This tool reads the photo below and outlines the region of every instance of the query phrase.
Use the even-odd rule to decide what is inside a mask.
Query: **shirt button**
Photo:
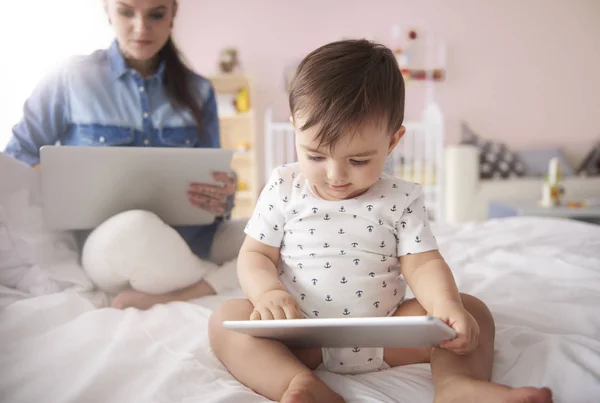
[[[148,144],[150,143],[148,139],[145,139],[143,143],[146,145],[150,145]]]
[[[146,112],[145,113],[144,111],[143,116],[146,120],[149,116],[150,115]]]
[[[187,140],[186,138],[185,143],[187,145],[191,144],[190,143],[190,140]]]
[[[145,89],[142,85],[140,88],[139,86],[139,91],[142,92],[146,91],[145,90]]]
[[[105,141],[105,139],[102,135],[99,139],[100,144],[101,143],[104,143]]]

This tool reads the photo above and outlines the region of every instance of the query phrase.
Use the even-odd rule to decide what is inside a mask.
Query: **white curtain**
[[[102,8],[102,0],[16,0],[2,2],[2,21],[0,28],[0,152],[10,139],[12,127],[21,119],[23,104],[43,76],[72,55],[88,54],[97,49],[108,47],[113,37],[112,32]]]

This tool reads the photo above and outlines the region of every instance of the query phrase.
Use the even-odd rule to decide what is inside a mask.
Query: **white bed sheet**
[[[0,297],[15,300],[0,311],[0,402],[268,402],[234,380],[209,350],[206,329],[211,309],[224,300],[226,296],[205,298],[193,303],[173,303],[156,307],[146,312],[130,309],[123,311],[96,307],[101,300],[71,289],[58,293],[25,298],[7,288],[0,288]],[[600,227],[575,222],[528,218],[516,218],[457,227],[437,228],[437,236],[443,253],[453,268],[461,291],[481,297],[490,307],[498,324],[493,380],[514,386],[551,386],[558,403],[599,402],[600,395]],[[342,376],[322,371],[319,375],[350,402],[431,402],[433,397],[429,365],[415,365],[366,375]]]

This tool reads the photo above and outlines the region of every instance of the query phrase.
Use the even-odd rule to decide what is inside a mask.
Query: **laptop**
[[[337,348],[360,347],[365,348],[372,347],[395,348],[427,348],[438,346],[441,342],[456,338],[456,332],[450,327],[439,319],[429,316],[408,316],[405,317],[330,318],[275,320],[258,320],[224,321],[222,324],[224,328],[256,337],[267,338],[277,340],[290,347],[324,347]]]
[[[42,194],[45,220],[49,228],[63,230],[82,230],[93,229],[112,216],[128,210],[140,209],[155,212],[167,225],[178,226],[203,225],[214,221],[215,215],[191,204],[188,199],[187,192],[191,183],[200,183],[224,186],[221,182],[214,181],[211,174],[216,171],[231,172],[232,150],[201,148],[129,147],[46,146],[40,149]]]

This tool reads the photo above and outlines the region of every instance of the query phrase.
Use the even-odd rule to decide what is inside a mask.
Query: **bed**
[[[0,265],[0,402],[264,402],[268,401],[239,384],[210,352],[206,329],[211,310],[229,297],[241,295],[239,290],[226,295],[205,298],[189,303],[180,302],[157,306],[147,311],[106,309],[108,298],[95,290],[81,270],[74,237],[70,234],[48,231],[41,220],[37,175],[0,156]],[[595,403],[600,399],[600,226],[572,221],[522,217],[459,225],[433,224],[442,252],[454,270],[460,289],[487,301],[497,323],[494,381],[514,386],[532,385],[552,387],[558,403]],[[431,376],[428,365],[415,365],[366,375],[348,376],[317,372],[323,379],[350,402],[432,402]]]

